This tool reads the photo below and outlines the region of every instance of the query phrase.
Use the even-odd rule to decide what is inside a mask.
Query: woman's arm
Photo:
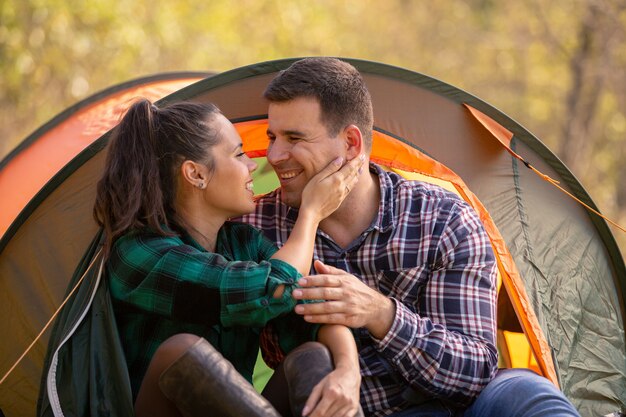
[[[346,326],[325,324],[321,327],[318,333],[318,341],[327,346],[331,353],[335,367],[336,368],[315,386],[303,410],[303,416],[312,416],[339,415],[354,416],[359,406],[359,391],[361,379],[357,348],[351,331]]]
[[[221,231],[220,242],[227,242],[229,247],[221,248],[232,258],[242,261],[231,261],[220,254],[207,252],[185,243],[181,237],[173,236],[165,237],[149,231],[124,235],[116,241],[107,264],[111,294],[115,301],[134,309],[176,320],[197,323],[262,327],[269,320],[292,310],[295,304],[290,292],[299,274],[292,266],[279,260],[267,260],[269,256],[257,260],[259,248],[268,246],[261,232],[246,225],[229,225]],[[282,298],[276,299],[271,297],[279,285],[284,291]]]

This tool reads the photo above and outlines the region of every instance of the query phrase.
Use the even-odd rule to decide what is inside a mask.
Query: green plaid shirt
[[[246,379],[251,380],[259,345],[259,334],[262,327],[270,320],[291,311],[296,304],[290,294],[300,276],[296,269],[282,261],[270,258],[277,250],[273,243],[266,239],[258,230],[243,224],[227,222],[218,233],[216,253],[208,252],[189,235],[164,237],[149,230],[127,233],[115,242],[106,267],[118,326],[128,365],[134,397],[137,393],[150,361],[158,346],[169,337],[178,333],[191,333],[205,338],[229,360]],[[317,326],[306,325],[301,319],[292,313],[275,320],[279,328],[292,330],[281,332],[281,345],[296,346],[304,341],[316,339]],[[285,284],[284,295],[278,299],[271,297],[279,284]]]

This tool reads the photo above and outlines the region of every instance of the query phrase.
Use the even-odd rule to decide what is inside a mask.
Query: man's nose
[[[273,141],[269,143],[271,144],[268,146],[267,155],[268,162],[272,165],[276,165],[288,159],[289,152],[288,149],[288,144],[283,140],[277,138]]]

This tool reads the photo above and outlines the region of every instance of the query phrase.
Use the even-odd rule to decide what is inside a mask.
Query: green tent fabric
[[[48,354],[44,363],[40,395],[37,406],[37,416],[133,416],[134,412],[130,382],[123,351],[118,334],[108,287],[101,272],[102,265],[100,253],[101,233],[98,234],[89,247],[70,281],[69,289],[73,289],[82,281],[56,320],[50,339]]]
[[[512,133],[510,147],[534,167],[558,181],[569,192],[592,207],[596,206],[578,181],[553,153],[526,129],[504,114],[478,98],[445,83],[415,72],[379,63],[347,59],[361,71],[373,98],[376,131],[394,138],[398,144],[424,153],[457,173],[486,208],[501,235],[521,278],[532,309],[549,346],[548,358],[554,365],[560,387],[584,416],[601,416],[626,408],[626,336],[624,332],[626,277],[626,267],[611,231],[606,222],[544,181],[506,151],[493,136],[468,110],[469,105]],[[103,149],[109,137],[104,135],[80,152],[44,185],[12,223],[0,241],[0,316],[10,318],[0,322],[0,333],[14,335],[0,342],[0,371],[4,372],[27,346],[63,299],[69,283],[98,230],[91,216],[96,184],[104,161]],[[261,133],[268,109],[261,92],[275,75],[295,60],[287,59],[256,64],[213,75],[165,97],[162,103],[186,100],[215,102],[228,118],[242,126],[259,123]],[[33,415],[48,339],[46,335],[35,347],[16,373],[0,388],[0,406],[7,415]],[[244,143],[252,139],[254,132],[244,135]],[[263,157],[260,144],[253,156]],[[272,176],[271,172],[264,171],[257,174]]]

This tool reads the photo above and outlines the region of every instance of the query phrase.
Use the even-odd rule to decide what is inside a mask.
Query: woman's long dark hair
[[[142,99],[132,104],[112,133],[102,178],[98,181],[96,200],[93,211],[94,217],[105,233],[104,254],[108,256],[113,243],[121,235],[129,231],[148,227],[164,236],[172,234],[171,230],[176,221],[176,214],[174,205],[177,173],[183,161],[190,160],[206,164],[211,170],[212,164],[210,148],[219,142],[218,133],[212,125],[215,117],[220,111],[214,104],[184,102],[175,104],[159,109],[148,100]]]

